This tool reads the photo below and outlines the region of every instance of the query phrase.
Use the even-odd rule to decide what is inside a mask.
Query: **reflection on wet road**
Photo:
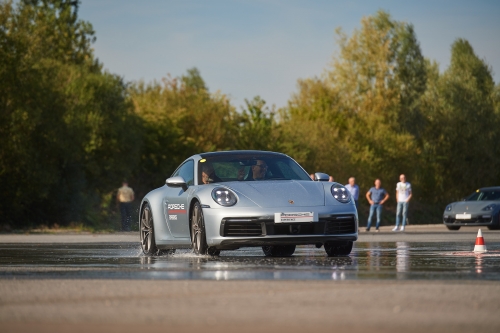
[[[223,251],[220,257],[196,256],[187,250],[179,250],[173,255],[164,255],[157,257],[142,256],[138,243],[102,244],[0,244],[0,278],[91,278],[148,279],[199,279],[222,280],[247,279],[336,280],[373,279],[389,280],[393,279],[410,280],[430,279],[453,280],[500,280],[500,244],[488,243],[489,252],[482,255],[475,255],[471,253],[473,245],[461,243],[373,242],[356,242],[352,254],[347,257],[330,258],[326,256],[324,250],[313,247],[298,247],[293,257],[287,258],[273,258],[265,257],[260,248],[245,248],[235,251]]]

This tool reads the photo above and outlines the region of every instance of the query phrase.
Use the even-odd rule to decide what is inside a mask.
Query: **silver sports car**
[[[491,230],[500,229],[500,187],[488,187],[479,189],[462,201],[452,203],[447,206],[443,214],[443,221],[449,230],[459,230],[461,226],[486,226]]]
[[[358,217],[356,207],[349,193],[343,185],[328,181],[328,174],[316,173],[317,181],[313,181],[301,166],[286,154],[261,151],[224,151],[198,154],[187,158],[166,181],[165,185],[150,192],[143,199],[140,208],[140,239],[143,252],[148,255],[154,255],[163,251],[172,252],[179,248],[192,248],[196,254],[219,255],[221,250],[233,250],[242,247],[261,246],[266,256],[293,256],[296,245],[313,244],[319,247],[323,246],[328,256],[344,256],[349,254],[358,236]]]

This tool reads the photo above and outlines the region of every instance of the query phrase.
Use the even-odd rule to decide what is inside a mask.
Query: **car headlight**
[[[452,209],[452,205],[450,204],[451,205],[447,205],[445,210],[447,211],[451,211]]]
[[[331,187],[331,192],[334,198],[338,201],[342,203],[346,203],[350,202],[350,195],[348,190],[343,186],[339,184],[336,184]]]
[[[234,192],[226,188],[222,187],[217,187],[212,190],[212,197],[214,201],[220,205],[225,206],[233,206],[238,201]]]
[[[482,209],[484,211],[490,211],[494,210],[497,206],[496,204],[491,204],[487,206]]]

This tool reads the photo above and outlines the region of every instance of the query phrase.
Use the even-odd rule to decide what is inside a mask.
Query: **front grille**
[[[320,235],[324,233],[324,223],[320,222],[316,223],[281,223],[276,224],[273,222],[266,224],[267,234],[270,235]]]
[[[221,231],[222,236],[227,237],[245,237],[262,236],[262,224],[257,222],[253,222],[224,220],[223,219],[221,227]]]
[[[338,217],[332,217],[327,219],[325,229],[325,234],[332,235],[340,234],[353,233],[356,231],[356,222],[354,216],[340,216]]]
[[[289,235],[293,236],[304,235],[336,235],[356,233],[356,220],[354,215],[344,215],[342,216],[333,216],[325,218],[320,218],[318,222],[290,223],[276,223],[270,219],[259,219],[258,217],[242,218],[226,218],[221,221],[220,235],[224,237],[251,237],[269,235]]]

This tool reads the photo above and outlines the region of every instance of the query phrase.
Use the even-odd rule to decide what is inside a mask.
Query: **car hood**
[[[476,213],[485,212],[481,210],[491,204],[493,204],[500,205],[500,201],[460,201],[462,202],[458,202],[452,203],[452,208],[451,212],[456,213]]]
[[[252,181],[225,183],[224,185],[235,191],[238,196],[244,196],[259,206],[264,208],[275,207],[284,207],[325,206],[325,191],[323,186],[320,182],[288,180],[273,181],[269,180],[267,181]]]

